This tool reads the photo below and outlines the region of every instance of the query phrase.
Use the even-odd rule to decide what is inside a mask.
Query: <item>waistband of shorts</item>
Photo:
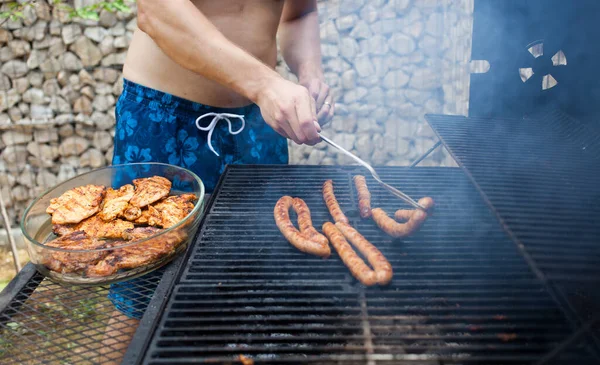
[[[250,104],[245,106],[232,108],[211,106],[199,103],[180,97],[158,90],[145,86],[123,78],[123,91],[122,96],[128,100],[134,102],[140,102],[140,100],[147,103],[154,102],[166,108],[173,109],[173,111],[182,110],[192,113],[208,113],[208,112],[237,114],[246,115],[255,108],[259,107],[255,104]]]

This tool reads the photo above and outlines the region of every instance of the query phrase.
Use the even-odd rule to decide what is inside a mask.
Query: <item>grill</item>
[[[576,325],[504,231],[471,183],[458,168],[380,168],[382,177],[412,196],[432,196],[437,202],[436,213],[415,236],[404,240],[393,240],[381,233],[373,223],[359,219],[351,178],[358,171],[353,167],[231,166],[224,173],[195,244],[181,270],[162,314],[147,312],[146,319],[156,317],[156,328],[145,352],[144,363],[159,364],[210,362],[230,362],[242,354],[258,362],[371,363],[396,363],[400,361],[428,364],[453,363],[531,363],[561,347],[555,363],[597,363],[598,359],[585,341],[569,341],[561,345],[576,329]],[[321,183],[328,178],[334,179],[336,195],[352,224],[383,252],[395,268],[394,279],[388,287],[365,288],[354,280],[336,255],[324,260],[302,254],[285,241],[274,224],[272,210],[279,196],[288,195],[303,197],[311,209],[314,223],[317,227],[330,218],[320,193]],[[391,212],[403,205],[369,179],[374,205]]]

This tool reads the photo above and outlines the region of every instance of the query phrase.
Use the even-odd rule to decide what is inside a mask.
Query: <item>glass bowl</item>
[[[199,177],[188,169],[161,163],[134,163],[130,164],[108,166],[85,173],[68,180],[48,190],[30,204],[25,211],[20,225],[31,261],[39,271],[55,282],[72,285],[103,285],[126,280],[143,275],[159,268],[172,260],[179,254],[185,250],[197,231],[204,206],[204,185]],[[50,214],[45,213],[51,199],[58,197],[68,190],[89,184],[102,185],[116,189],[125,184],[132,184],[133,179],[161,176],[173,182],[169,195],[179,195],[185,193],[193,193],[197,197],[193,209],[186,217],[170,228],[162,229],[157,233],[142,239],[127,241],[115,240],[96,249],[69,249],[47,246],[46,243],[58,237],[53,232]],[[112,273],[90,274],[90,266],[99,264],[103,260],[102,264],[109,262],[113,265]],[[129,263],[116,265],[115,262],[124,260]],[[119,268],[115,273],[114,268],[123,265],[129,268]]]

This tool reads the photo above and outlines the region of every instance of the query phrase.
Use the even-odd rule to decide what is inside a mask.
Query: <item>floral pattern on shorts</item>
[[[254,105],[238,108],[215,108],[190,101],[134,83],[124,79],[124,89],[116,105],[116,126],[115,131],[113,164],[120,164],[138,162],[162,162],[187,168],[198,174],[203,181],[207,192],[212,192],[220,175],[228,164],[287,164],[289,159],[287,140],[278,134],[264,122],[258,106]],[[212,145],[219,154],[217,157],[209,148],[207,141],[208,132],[198,130],[195,121],[200,116],[210,112],[239,114],[245,117],[246,126],[242,132],[236,135],[231,135],[228,130],[228,123],[223,120],[217,124],[212,135]],[[241,121],[232,117],[233,130],[239,130]],[[208,125],[212,118],[208,117],[201,121],[203,126]]]

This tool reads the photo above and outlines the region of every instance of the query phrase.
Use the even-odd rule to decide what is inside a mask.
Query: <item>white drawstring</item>
[[[220,120],[227,120],[229,127],[229,133],[233,135],[239,134],[245,127],[245,122],[244,115],[240,115],[227,113],[213,113],[207,113],[201,116],[196,119],[196,124],[197,128],[203,131],[208,131],[207,141],[208,143],[209,149],[218,156],[220,155],[216,152],[211,143],[211,138],[215,127]],[[228,118],[238,118],[242,121],[242,125],[240,129],[236,131],[232,131],[232,121]],[[214,116],[210,124],[206,127],[202,127],[200,124],[200,120],[208,116]]]

